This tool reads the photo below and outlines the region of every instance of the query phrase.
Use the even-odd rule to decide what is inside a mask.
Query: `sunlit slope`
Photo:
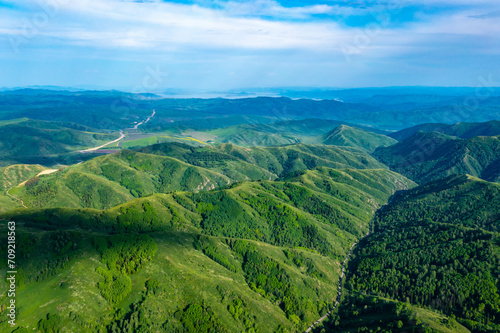
[[[336,168],[352,168],[361,169],[386,167],[367,154],[354,148],[344,147],[307,145],[302,144],[282,147],[266,148],[246,148],[228,144],[212,147],[195,147],[178,143],[166,143],[143,148],[138,151],[125,150],[114,154],[98,157],[83,163],[65,168],[53,174],[35,177],[12,193],[17,199],[22,200],[27,207],[81,207],[102,209],[111,207],[135,198],[157,193],[167,193],[173,191],[204,191],[241,181],[258,180],[272,180],[295,171],[311,169],[321,166]]]
[[[35,176],[47,168],[39,165],[11,165],[11,166],[0,168],[0,212],[7,211],[22,206],[22,202],[9,192],[22,184],[22,183]]]
[[[322,140],[322,144],[332,145],[354,147],[362,149],[368,152],[372,152],[379,147],[388,147],[398,142],[394,139],[385,135],[370,132],[345,125],[342,125],[323,135]]]
[[[367,232],[373,213],[397,190],[415,186],[411,181],[388,170],[336,170],[321,168],[296,174],[280,181],[244,182],[207,192],[177,192],[140,198],[106,210],[61,208],[13,211],[0,217],[17,221],[19,237],[30,246],[19,254],[19,263],[25,274],[24,285],[17,297],[20,309],[19,324],[30,328],[43,326],[64,327],[76,332],[96,331],[101,327],[120,329],[182,331],[189,332],[193,321],[219,332],[249,331],[270,332],[300,332],[330,308],[336,296],[340,265],[352,243]],[[31,297],[37,289],[37,299]]]
[[[44,163],[46,158],[62,155],[81,149],[98,146],[118,138],[120,134],[107,132],[105,133],[99,133],[88,127],[75,124],[25,119],[25,121],[13,122],[9,122],[5,121],[0,124],[0,166],[5,166],[10,164],[25,163],[40,164]]]

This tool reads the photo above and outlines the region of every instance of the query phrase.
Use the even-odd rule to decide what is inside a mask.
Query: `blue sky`
[[[484,84],[480,78],[491,77],[491,85],[500,86],[500,6],[499,0],[357,1],[287,1],[265,0],[247,1],[216,0],[150,1],[114,0],[0,0],[0,87],[41,85],[77,86],[124,89],[131,91],[156,91],[168,88],[218,90],[248,87],[306,86],[311,87],[347,87],[428,85],[437,86],[476,86]]]

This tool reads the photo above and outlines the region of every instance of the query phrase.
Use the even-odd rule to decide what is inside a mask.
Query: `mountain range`
[[[478,101],[482,111],[469,117],[464,113],[453,114],[453,107],[474,91],[467,88],[398,88],[335,90],[282,90],[284,96],[335,96],[336,100],[320,100],[264,97],[229,99],[176,99],[157,94],[136,94],[114,91],[61,91],[29,89],[0,91],[0,228],[5,231],[15,222],[16,270],[16,302],[18,327],[10,327],[5,316],[0,316],[0,332],[261,332],[450,332],[500,332],[500,157],[499,104],[494,94]],[[4,315],[10,302],[6,292],[0,292],[0,310]],[[0,255],[7,257],[12,251],[5,242],[0,243]],[[0,261],[0,274],[7,274],[7,261]],[[0,279],[0,291],[11,287],[5,279]]]

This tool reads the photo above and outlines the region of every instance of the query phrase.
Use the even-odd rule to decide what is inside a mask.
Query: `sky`
[[[15,87],[35,85],[48,85],[103,89],[118,89],[137,92],[160,91],[167,89],[197,89],[213,91],[251,87],[330,87],[437,86],[500,86],[500,2],[496,0],[395,0],[389,1],[303,0],[238,0],[181,0],[175,1],[141,0],[0,0],[0,87]]]

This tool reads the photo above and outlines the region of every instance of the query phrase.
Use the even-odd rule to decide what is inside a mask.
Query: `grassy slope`
[[[19,234],[28,233],[35,239],[27,250],[31,255],[19,261],[27,273],[27,284],[17,297],[20,306],[19,323],[31,328],[48,313],[60,314],[62,324],[73,331],[85,331],[77,321],[93,327],[110,324],[116,308],[127,312],[131,303],[146,298],[139,306],[153,324],[183,327],[176,315],[189,304],[197,304],[203,301],[211,307],[218,318],[230,332],[245,330],[245,319],[236,319],[228,312],[229,306],[235,298],[243,299],[246,320],[261,332],[274,332],[281,322],[285,331],[301,331],[327,309],[335,297],[340,267],[339,263],[356,237],[365,233],[374,210],[385,202],[389,196],[401,186],[412,187],[412,182],[388,170],[330,170],[325,168],[293,175],[282,182],[264,182],[242,183],[226,189],[197,194],[182,192],[174,194],[160,194],[135,200],[106,211],[66,209],[18,211],[2,216],[18,220]],[[158,252],[138,273],[131,275],[132,290],[125,299],[112,306],[100,295],[97,283],[103,279],[94,270],[103,264],[91,243],[92,236],[113,231],[130,232],[134,228],[126,221],[131,221],[147,231],[158,245]],[[232,244],[237,236],[248,239],[259,256],[277,263],[288,285],[293,286],[291,293],[301,307],[297,314],[300,322],[294,324],[293,316],[287,316],[283,310],[283,296],[274,296],[252,288],[244,263],[246,259],[237,252]],[[299,235],[284,240],[274,237],[289,233],[294,234],[297,227],[285,228],[282,233],[267,233],[265,228],[273,228],[274,219],[267,214],[272,211],[293,212],[280,228],[291,222],[298,223],[299,231],[316,230],[315,234],[308,240]],[[63,255],[53,252],[53,235],[62,230],[74,232],[74,244],[63,247],[68,252]],[[218,259],[195,245],[201,233],[219,252]],[[57,258],[72,258],[63,267],[46,276],[39,274]],[[149,279],[160,281],[162,293],[145,296],[144,284]],[[314,211],[314,206],[307,206],[307,202],[320,200],[336,214],[337,219],[331,219],[328,211]],[[218,220],[219,216],[207,209],[206,203],[213,203],[215,212],[226,212],[235,218]],[[385,178],[385,186],[381,188],[377,185],[380,178]],[[343,226],[336,223],[346,217],[349,223]],[[80,319],[69,320],[70,311]],[[253,230],[253,223],[259,224],[260,230]],[[221,256],[227,259],[226,264],[220,261]],[[31,297],[37,290],[38,298]],[[241,223],[243,227],[230,228]],[[49,231],[56,226],[58,231]]]
[[[361,150],[349,147],[342,147],[304,144],[297,144],[280,147],[257,147],[245,148],[230,144],[225,144],[213,148],[222,152],[238,158],[252,164],[257,165],[274,173],[279,176],[283,176],[291,172],[323,166],[333,168],[354,168],[358,169],[379,168],[386,168],[386,166],[378,162],[370,156]]]
[[[210,131],[209,133],[216,136],[216,142],[231,143],[242,146],[273,146],[297,143],[304,138],[289,134],[276,132],[271,126],[258,124],[257,125],[251,124],[240,125],[231,127],[218,129]]]
[[[4,212],[21,206],[20,200],[16,200],[11,196],[6,193],[23,182],[36,175],[45,169],[45,167],[38,165],[11,165],[11,166],[0,168],[0,212]]]
[[[322,135],[326,135],[326,133],[339,126],[349,126],[353,129],[374,134],[370,128],[348,124],[349,123],[334,120],[322,119],[307,119],[303,120],[296,120],[284,121],[268,124],[247,124],[216,129],[208,132],[210,134],[215,136],[214,141],[225,143],[231,143],[243,146],[272,146],[288,144],[292,144],[300,142],[305,143],[321,143],[323,139]],[[373,138],[380,140],[377,135]],[[383,131],[373,130],[377,132]]]
[[[17,124],[25,122],[29,120],[28,118],[15,118],[17,119],[13,119],[0,121],[0,126],[4,126],[13,124]]]
[[[195,147],[178,143],[156,144],[138,151],[124,151],[114,154],[98,157],[84,163],[66,168],[59,172],[42,177],[21,187],[12,193],[23,200],[28,207],[69,207],[108,208],[130,200],[135,197],[140,197],[154,193],[165,193],[175,190],[192,190],[196,191],[207,190],[240,181],[253,180],[271,180],[294,171],[312,169],[318,166],[337,168],[385,168],[364,152],[348,147],[326,147],[302,144],[275,148],[245,148],[229,144],[212,147]]]
[[[322,143],[329,145],[346,146],[359,148],[372,153],[377,147],[388,147],[398,142],[396,140],[384,135],[374,133],[351,127],[342,125],[322,136]]]
[[[187,164],[173,158],[139,153],[128,151],[96,158],[84,163],[66,168],[57,173],[41,177],[39,182],[32,186],[27,185],[20,188],[18,196],[24,200],[26,205],[30,207],[71,207],[108,208],[130,200],[134,198],[158,192],[168,192],[174,190],[207,190],[217,186],[226,185],[230,182],[229,178],[216,172]]]

